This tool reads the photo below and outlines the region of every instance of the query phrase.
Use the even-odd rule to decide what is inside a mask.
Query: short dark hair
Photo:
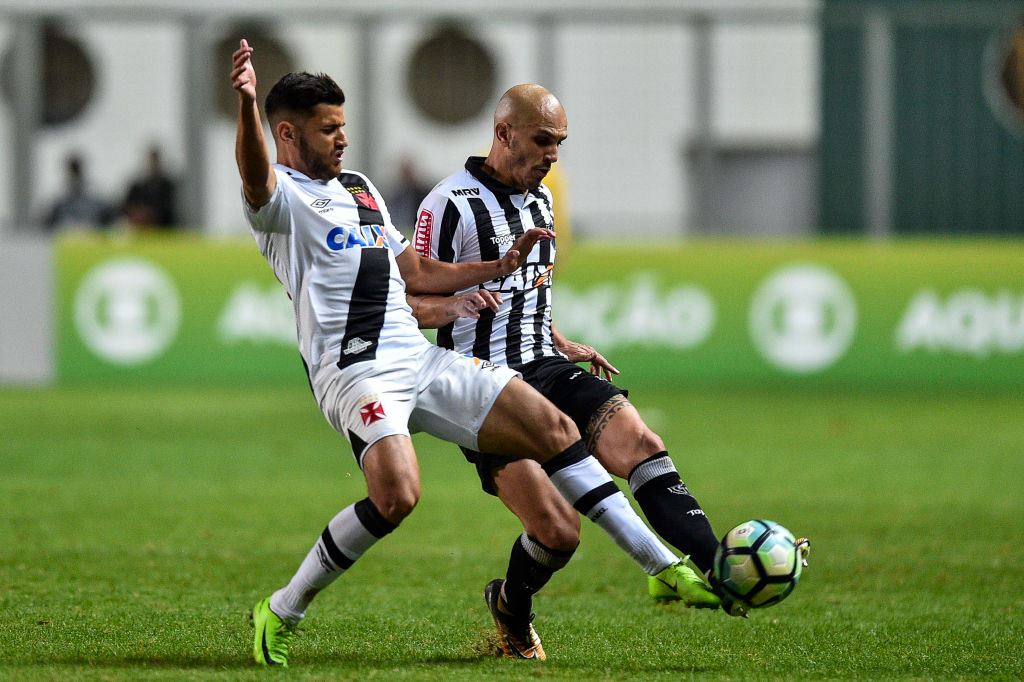
[[[317,104],[326,104],[339,106],[345,104],[345,96],[342,90],[331,77],[323,73],[292,72],[285,75],[270,89],[265,101],[265,109],[268,119],[282,112],[308,115]]]

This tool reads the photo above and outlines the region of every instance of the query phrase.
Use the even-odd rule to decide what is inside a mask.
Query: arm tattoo
[[[616,395],[609,399],[598,408],[591,417],[588,423],[586,438],[586,446],[591,453],[595,452],[601,435],[613,417],[624,408],[631,405],[624,395]]]

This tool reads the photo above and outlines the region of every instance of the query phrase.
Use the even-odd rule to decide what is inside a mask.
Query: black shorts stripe
[[[367,447],[367,443],[364,441],[356,434],[352,430],[348,429],[347,431],[350,443],[356,463],[361,466],[361,459]]]
[[[495,315],[494,311],[487,307],[480,311],[480,316],[475,325],[475,335],[473,349],[473,355],[478,358],[485,360],[490,360],[490,343]]]
[[[605,499],[620,492],[616,484],[612,481],[608,481],[587,493],[573,503],[574,508],[581,514],[585,515],[598,504]]]
[[[341,570],[346,570],[354,564],[355,560],[348,557],[338,548],[330,533],[329,527],[326,526],[321,536],[321,540],[332,562]]]
[[[379,539],[392,532],[396,527],[383,516],[369,498],[365,498],[354,505],[354,510],[360,522],[366,529],[366,530]]]
[[[527,297],[526,292],[518,292],[513,295],[506,327],[506,365],[518,364],[522,362],[522,345],[523,332],[522,325]]]
[[[490,212],[485,202],[478,198],[469,198],[468,203],[473,213],[476,224],[481,261],[497,260],[501,256],[495,239],[496,235]]]
[[[340,358],[336,366],[342,369],[358,362],[374,359],[385,318],[387,300],[390,284],[390,262],[388,249],[382,248],[362,247],[360,255],[360,265],[352,291],[344,335],[341,344]]]

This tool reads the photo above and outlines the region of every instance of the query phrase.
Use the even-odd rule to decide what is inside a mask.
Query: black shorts
[[[560,410],[573,420],[582,436],[586,438],[588,425],[594,413],[611,398],[618,395],[627,396],[628,391],[592,374],[587,370],[561,357],[545,357],[530,362],[516,369],[521,372],[524,380],[548,399]],[[493,469],[515,459],[482,453],[462,447],[466,459],[476,466],[483,490],[489,494],[496,495],[492,474]]]

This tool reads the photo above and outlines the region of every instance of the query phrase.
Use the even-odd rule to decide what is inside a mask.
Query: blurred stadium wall
[[[642,381],[771,381],[1018,386],[1024,379],[1024,252],[1012,241],[950,240],[951,235],[1019,235],[1024,229],[1021,105],[1024,100],[1024,2],[728,0],[518,2],[385,0],[360,5],[254,0],[114,1],[7,0],[0,8],[0,142],[6,151],[0,182],[0,382],[63,380],[299,379],[286,298],[244,235],[233,156],[233,96],[226,79],[228,58],[241,35],[254,42],[263,93],[281,73],[292,69],[327,70],[345,87],[353,143],[346,162],[369,173],[387,196],[402,158],[412,156],[429,184],[488,146],[492,103],[509,84],[538,80],[559,94],[570,114],[570,138],[561,160],[574,229],[584,258],[564,261],[555,311],[563,331],[602,347],[628,375]],[[62,159],[76,151],[87,159],[94,189],[116,201],[154,141],[182,180],[182,208],[194,234],[167,240],[116,231],[103,240],[70,235],[52,243],[40,237],[39,216],[62,189]],[[909,233],[938,235],[932,240],[884,240]],[[836,233],[873,239],[806,240]],[[722,235],[792,239],[700,240]]]
[[[77,150],[87,159],[94,188],[111,199],[122,197],[127,179],[140,169],[145,148],[153,141],[163,145],[169,166],[184,176],[183,210],[190,224],[215,234],[243,234],[233,154],[233,98],[226,76],[230,52],[243,34],[255,45],[262,93],[287,69],[323,70],[334,75],[347,92],[352,144],[346,163],[368,173],[384,191],[394,184],[399,160],[411,155],[430,185],[488,145],[492,104],[506,87],[525,80],[543,82],[563,99],[570,116],[570,136],[562,161],[577,235],[613,235],[625,224],[639,232],[674,235],[712,231],[807,233],[814,227],[814,151],[818,135],[818,2],[811,0],[592,0],[493,2],[489,0],[381,0],[371,3],[246,0],[5,0],[0,6],[0,67],[5,75],[0,108],[0,140],[11,153],[0,171],[0,222],[9,231],[28,230],[63,189],[63,157]]]

